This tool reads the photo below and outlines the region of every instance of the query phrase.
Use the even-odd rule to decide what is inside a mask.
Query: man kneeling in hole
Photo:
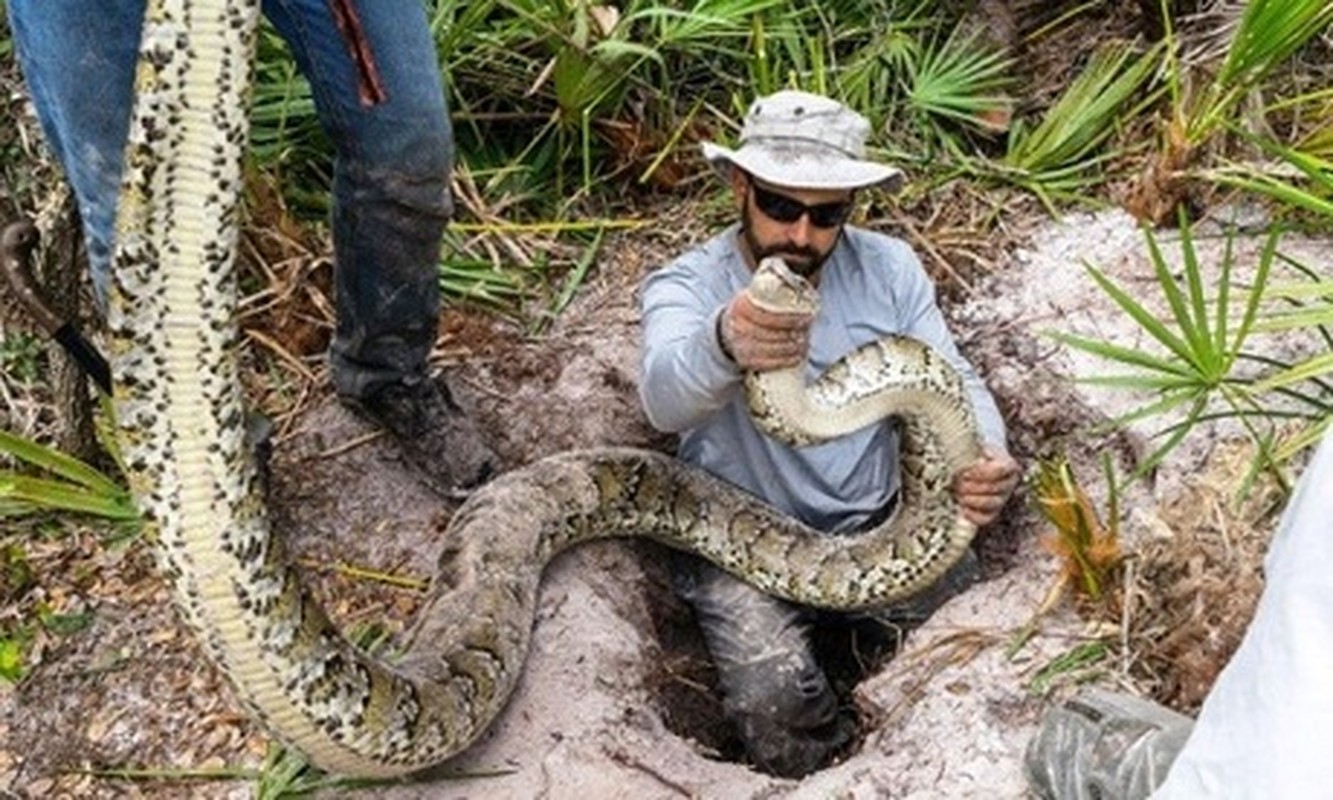
[[[853,349],[891,333],[912,336],[936,348],[961,372],[981,425],[986,455],[955,475],[954,491],[967,516],[980,526],[993,521],[1014,489],[1020,471],[1006,451],[1004,426],[992,396],[957,350],[937,305],[933,286],[909,246],[897,239],[847,225],[858,190],[897,182],[899,170],[864,159],[869,123],[860,115],[831,99],[788,90],[756,101],[749,109],[737,150],[705,143],[704,153],[730,183],[741,221],[647,278],[642,293],[644,340],[641,398],[650,421],[661,430],[680,433],[679,457],[730,482],[830,536],[858,532],[886,521],[895,511],[899,490],[899,439],[894,425],[888,421],[827,443],[796,449],[760,433],[745,408],[741,372],[803,365],[815,376]],[[679,555],[674,572],[679,593],[693,606],[719,675],[725,710],[756,767],[775,774],[796,777],[826,766],[852,740],[854,716],[842,710],[811,644],[812,630],[855,616],[820,612],[770,597],[696,558]],[[752,304],[744,290],[758,261],[776,255],[818,287],[822,305],[817,314],[772,314]],[[977,559],[971,550],[939,582],[906,601],[873,615],[895,629],[919,622],[977,578]]]

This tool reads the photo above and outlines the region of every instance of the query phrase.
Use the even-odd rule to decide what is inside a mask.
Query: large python
[[[757,414],[781,429],[826,412],[832,419],[897,414],[905,421],[904,496],[899,514],[877,531],[858,537],[822,537],[704,474],[661,454],[626,448],[559,454],[502,476],[478,492],[455,514],[447,539],[463,549],[444,561],[415,624],[392,663],[349,645],[304,591],[270,528],[246,442],[236,359],[234,248],[237,232],[241,157],[247,138],[247,95],[259,0],[150,0],[145,27],[121,200],[109,322],[115,406],[130,484],[185,619],[249,708],[275,735],[330,772],[371,776],[406,774],[443,761],[472,743],[499,712],[515,685],[527,648],[542,565],[563,548],[603,536],[642,536],[699,553],[767,591],[805,604],[848,609],[888,603],[936,580],[965,549],[974,532],[948,494],[949,475],[978,455],[976,426],[956,375],[926,348],[904,341],[885,341],[852,355],[806,394],[792,375],[753,381]],[[779,414],[788,397],[811,397],[816,407],[798,410],[795,421]],[[778,279],[771,302],[784,303],[785,283]]]

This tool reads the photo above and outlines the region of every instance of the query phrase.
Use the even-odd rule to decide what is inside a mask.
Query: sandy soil
[[[909,635],[898,655],[866,676],[851,696],[865,723],[863,740],[840,763],[800,781],[774,779],[735,761],[688,613],[667,590],[660,548],[651,544],[600,543],[565,554],[547,569],[530,657],[518,693],[481,742],[434,773],[412,783],[362,789],[359,796],[393,798],[1023,798],[1020,757],[1040,715],[1075,680],[1114,681],[1127,672],[1108,664],[1043,682],[1051,661],[1098,634],[1067,608],[1051,613],[1025,641],[1018,639],[1054,578],[1058,565],[1037,545],[1041,526],[1023,490],[996,527],[979,541],[987,578]],[[37,668],[16,689],[0,691],[0,796],[248,796],[256,784],[250,779],[170,780],[160,770],[259,766],[266,739],[239,711],[229,689],[180,625],[142,542],[114,548],[87,534],[43,555],[39,565],[97,576],[76,590],[78,607],[96,611],[78,635],[44,639]],[[1078,262],[1089,257],[1118,279],[1148,287],[1142,240],[1126,216],[1109,212],[1051,224],[1006,268],[949,311],[964,349],[986,376],[1012,426],[1012,450],[1028,467],[1037,458],[1065,451],[1093,494],[1101,497],[1099,454],[1108,453],[1125,469],[1143,454],[1151,428],[1104,434],[1097,426],[1126,408],[1126,396],[1074,384],[1071,378],[1106,370],[1043,336],[1051,327],[1131,342],[1135,334],[1093,287]],[[459,359],[447,373],[460,401],[478,416],[508,467],[565,449],[606,444],[669,448],[670,441],[648,429],[634,395],[638,353],[634,286],[663,257],[662,243],[624,238],[605,253],[594,281],[545,336],[533,339],[487,317],[451,312],[446,324]],[[324,401],[302,417],[277,445],[272,506],[296,558],[336,618],[355,628],[399,629],[415,608],[418,592],[356,577],[340,565],[417,578],[430,576],[452,508],[420,485],[387,442],[335,404]],[[1174,529],[1169,509],[1197,487],[1231,430],[1207,430],[1124,498],[1131,542],[1147,542]],[[1291,242],[1302,253],[1328,252],[1327,243]],[[151,777],[107,773],[129,767],[154,770]],[[343,797],[353,789],[340,785],[323,793]]]

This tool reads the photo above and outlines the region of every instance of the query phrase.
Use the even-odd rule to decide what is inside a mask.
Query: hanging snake
[[[660,453],[621,447],[561,453],[503,475],[473,494],[455,514],[447,538],[461,549],[444,559],[415,621],[393,659],[373,656],[348,643],[305,591],[269,524],[253,459],[246,442],[237,355],[235,251],[251,67],[259,12],[259,0],[150,0],[136,80],[136,98],[125,162],[108,324],[116,416],[129,483],[184,619],[252,712],[272,733],[328,771],[369,776],[396,776],[435,765],[470,745],[501,711],[519,676],[529,641],[542,566],[564,548],[596,538],[642,536],[702,555],[766,591],[806,605],[851,609],[887,604],[933,583],[964,552],[975,531],[948,492],[951,475],[980,455],[976,423],[957,374],[925,345],[893,337],[853,352],[808,388],[797,371],[752,376],[746,381],[755,417],[795,443],[826,437],[893,415],[903,424],[903,496],[898,513],[874,531],[852,537],[824,537],[708,475]],[[789,279],[764,267],[750,289],[758,301],[782,308],[801,292]]]

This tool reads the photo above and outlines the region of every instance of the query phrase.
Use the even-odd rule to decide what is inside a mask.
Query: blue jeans
[[[452,212],[449,184],[453,145],[438,60],[421,0],[263,0],[264,13],[288,43],[303,74],[311,83],[319,118],[335,149],[332,214],[338,320],[329,356],[336,388],[344,399],[361,399],[393,383],[413,384],[425,378],[427,357],[436,333],[439,309],[438,263],[441,234]],[[133,93],[133,73],[145,2],[138,0],[8,0],[8,11],[20,63],[47,140],[75,191],[84,226],[93,281],[100,304],[105,302],[110,276],[116,202]],[[342,31],[334,9],[344,14]]]

